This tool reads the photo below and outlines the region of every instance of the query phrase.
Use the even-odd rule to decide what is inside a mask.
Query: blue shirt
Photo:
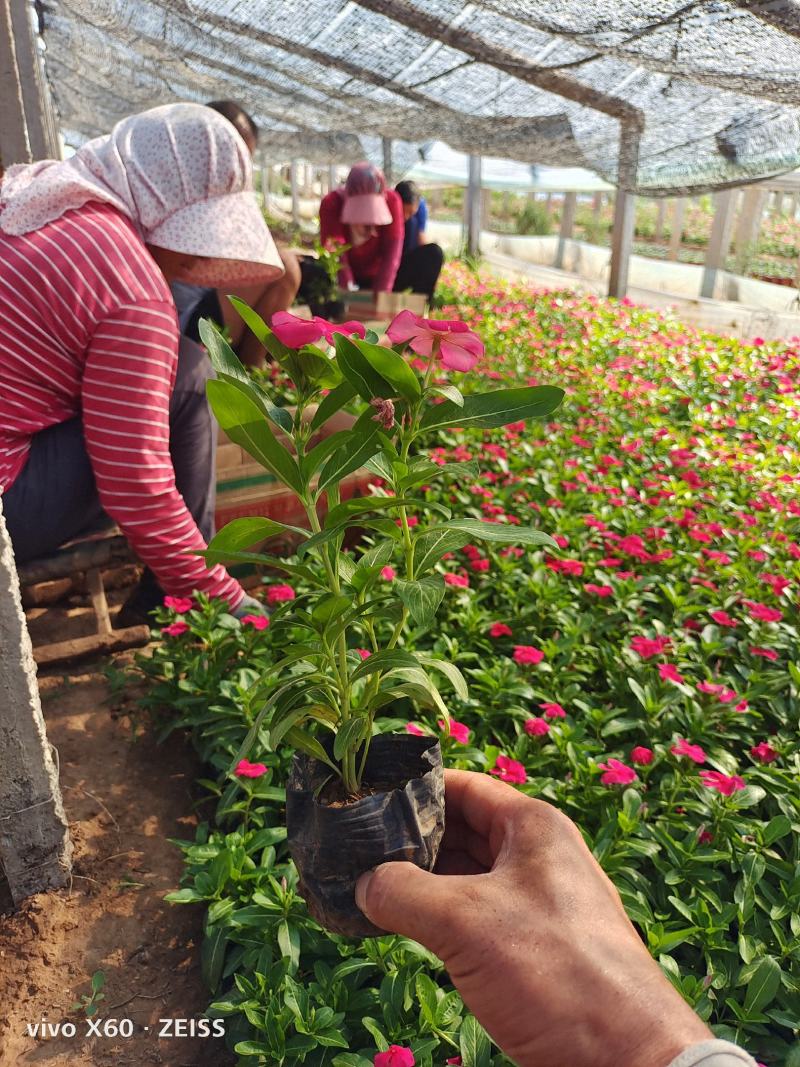
[[[420,197],[417,210],[409,219],[405,221],[405,228],[403,250],[404,254],[416,249],[420,245],[419,235],[425,231],[428,217],[427,206],[424,197]]]

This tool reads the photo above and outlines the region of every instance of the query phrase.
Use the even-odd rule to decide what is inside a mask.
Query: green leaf
[[[240,1056],[269,1056],[272,1050],[268,1044],[248,1040],[237,1042],[234,1048],[234,1052]]]
[[[256,402],[242,384],[229,381],[212,380],[207,382],[206,388],[211,407],[220,425],[230,439],[241,446],[284,483],[302,496],[304,486],[300,471],[294,458],[275,438]]]
[[[319,588],[323,583],[319,575],[306,566],[288,562],[280,557],[276,557],[261,553],[224,551],[220,552],[207,549],[195,554],[204,558],[209,566],[219,563],[242,563],[253,564],[280,570],[303,580]]]
[[[415,692],[415,698],[436,708],[449,721],[449,711],[433,681],[421,667],[412,668],[408,667],[393,669],[387,674],[387,678],[400,680],[406,690]]]
[[[792,832],[792,822],[787,816],[780,814],[773,817],[764,829],[762,836],[764,845],[768,846]]]
[[[470,542],[471,538],[469,533],[456,529],[452,529],[448,526],[438,525],[419,535],[414,540],[414,572],[418,575],[422,574],[440,560],[446,553],[458,550]]]
[[[94,972],[91,979],[91,987],[94,994],[96,994],[104,988],[105,984],[105,975],[103,971],[99,970]]]
[[[394,472],[392,464],[393,457],[384,450],[384,451],[373,456],[365,465],[366,470],[392,485],[394,478]]]
[[[379,373],[355,344],[342,334],[335,334],[335,346],[338,364],[342,374],[364,400],[369,401],[375,397],[389,398],[397,395],[397,388]]]
[[[517,421],[549,415],[558,407],[564,397],[564,390],[549,386],[538,386],[500,390],[486,394],[476,394],[465,397],[463,407],[449,401],[433,406],[426,411],[420,423],[420,432],[437,429],[474,427],[495,428]]]
[[[179,904],[193,903],[200,902],[206,899],[203,895],[190,888],[184,888],[167,894],[164,898],[167,902]]]
[[[289,960],[290,966],[290,973],[295,973],[299,965],[300,957],[300,933],[298,928],[283,919],[278,926],[277,937],[278,944],[283,958]]]
[[[262,542],[278,534],[288,531],[306,538],[311,534],[310,530],[284,524],[271,519],[254,516],[249,516],[232,520],[216,533],[209,543],[207,551],[223,555],[228,551],[236,552]]]
[[[329,593],[320,600],[315,606],[311,614],[312,619],[317,623],[323,626],[331,620],[344,612],[351,606],[352,598],[346,595]]]
[[[342,382],[325,397],[320,402],[314,415],[310,422],[309,427],[312,432],[318,429],[323,425],[338,411],[347,404],[357,395],[356,391],[349,382]]]
[[[299,727],[295,726],[286,733],[285,739],[288,744],[310,756],[319,760],[338,773],[338,769],[330,759],[320,742],[311,734]]]
[[[424,973],[419,973],[416,978],[415,986],[417,999],[421,1007],[423,1018],[433,1027],[436,1022],[436,1011],[438,1003],[437,987],[430,977]]]
[[[227,945],[227,938],[225,930],[221,927],[216,927],[207,933],[201,948],[201,971],[203,979],[211,992],[215,993],[218,987],[224,964]]]
[[[367,724],[365,720],[359,716],[351,719],[337,730],[334,743],[334,758],[341,762],[346,752],[358,750],[364,738],[365,728]]]
[[[402,356],[390,349],[359,339],[353,339],[351,343],[358,349],[367,362],[378,375],[393,387],[393,395],[400,396],[412,403],[421,397],[421,385],[415,372]]]
[[[781,978],[781,968],[777,961],[772,956],[765,956],[760,962],[747,985],[744,1004],[745,1012],[749,1015],[760,1012],[772,1002],[780,986]]]
[[[462,700],[466,701],[469,696],[466,681],[461,671],[455,664],[433,656],[419,654],[419,659],[427,669],[437,671],[444,675],[451,684],[456,695]]]
[[[399,649],[386,649],[373,654],[362,662],[353,673],[351,677],[352,682],[380,671],[406,667],[419,668],[419,661],[412,653]]]
[[[371,433],[359,434],[348,431],[349,440],[333,454],[320,472],[317,494],[333,483],[338,483],[349,474],[362,467],[367,460],[382,448],[382,438],[376,423]]]
[[[532,546],[544,546],[554,548],[558,547],[552,537],[542,531],[529,527],[500,524],[486,521],[469,519],[455,519],[430,529],[438,529],[443,525],[452,530],[457,530],[468,534],[473,538],[494,543],[511,544],[522,544]]]
[[[442,396],[458,407],[463,409],[464,403],[464,396],[458,388],[452,385],[437,385],[431,391]]]
[[[347,1052],[336,1056],[332,1062],[332,1067],[373,1067],[373,1059],[355,1053]]]
[[[486,1033],[473,1016],[467,1015],[463,1020],[459,1033],[459,1044],[463,1067],[490,1067],[491,1059],[491,1044]]]
[[[431,575],[416,581],[407,581],[396,579],[393,588],[399,598],[407,609],[412,620],[419,626],[428,626],[433,622],[444,595],[445,589],[444,578],[440,575]]]

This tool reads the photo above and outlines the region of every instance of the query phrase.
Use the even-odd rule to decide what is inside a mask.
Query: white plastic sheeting
[[[793,0],[612,0],[196,0],[57,0],[43,9],[49,75],[65,130],[76,140],[104,132],[126,113],[177,99],[238,98],[264,128],[264,146],[274,161],[298,157],[314,162],[349,162],[366,154],[376,157],[381,136],[395,139],[394,173],[404,171],[418,158],[414,145],[440,139],[459,151],[540,164],[587,167],[611,182],[649,194],[687,193],[765,177],[798,166],[800,156],[800,6]],[[638,162],[619,171],[620,126],[639,133]]]

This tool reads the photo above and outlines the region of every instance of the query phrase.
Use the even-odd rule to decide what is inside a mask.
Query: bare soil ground
[[[188,744],[176,738],[159,747],[147,732],[135,739],[127,716],[113,715],[107,702],[108,690],[99,665],[79,665],[68,670],[57,669],[39,678],[49,739],[58,751],[64,800],[75,848],[72,887],[26,900],[15,914],[0,917],[0,1067],[31,1065],[121,1067],[156,1064],[180,1067],[221,1067],[232,1062],[222,1040],[210,1038],[159,1038],[163,1019],[198,1019],[209,1001],[200,974],[201,908],[169,905],[162,897],[179,885],[182,857],[167,838],[192,838],[196,821],[191,785],[200,768]],[[69,1010],[80,994],[89,994],[91,974],[99,970],[105,974],[105,996],[94,1019],[132,1020],[132,1037],[89,1036],[86,1014]],[[28,1027],[42,1023],[74,1022],[75,1037],[29,1037]]]

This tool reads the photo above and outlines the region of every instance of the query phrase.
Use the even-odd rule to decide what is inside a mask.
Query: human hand
[[[446,771],[446,831],[435,874],[408,863],[386,863],[360,878],[356,891],[357,905],[376,925],[419,941],[441,958],[465,1003],[508,1056],[522,1067],[665,1067],[684,1049],[711,1036],[708,1029],[663,976],[628,919],[615,888],[594,859],[573,822],[550,805],[528,797],[486,775],[461,771]]]

